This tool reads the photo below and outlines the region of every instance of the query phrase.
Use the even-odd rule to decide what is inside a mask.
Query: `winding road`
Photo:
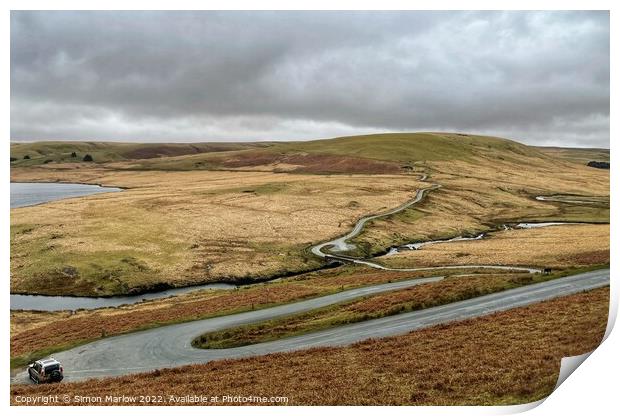
[[[416,279],[349,290],[335,294],[271,308],[157,328],[104,339],[53,355],[65,364],[65,376],[67,381],[114,376],[223,359],[230,359],[323,346],[343,346],[367,339],[397,335],[442,323],[468,319],[609,285],[609,268],[556,279],[427,309],[371,320],[264,343],[235,348],[215,350],[202,350],[191,347],[191,341],[203,333],[266,320],[306,311],[363,296],[441,280],[442,277]],[[11,383],[23,383],[28,381],[24,371],[11,378]]]
[[[312,247],[311,252],[317,256],[327,259],[335,260],[347,263],[352,263],[364,265],[377,269],[389,271],[396,271],[411,272],[435,270],[450,269],[484,269],[514,271],[533,273],[541,272],[540,269],[527,267],[496,265],[465,265],[443,266],[408,268],[394,268],[388,267],[368,259],[354,257],[341,254],[337,254],[337,252],[344,252],[355,249],[355,245],[348,241],[360,234],[367,222],[376,219],[389,216],[400,212],[421,201],[426,192],[438,189],[442,186],[436,183],[432,183],[430,187],[418,190],[414,198],[397,207],[382,213],[373,215],[365,216],[358,220],[352,230],[348,233],[333,240],[321,243]],[[422,174],[420,181],[426,182],[428,178],[428,174]],[[463,240],[462,236],[449,241]],[[326,254],[323,250],[330,251]]]

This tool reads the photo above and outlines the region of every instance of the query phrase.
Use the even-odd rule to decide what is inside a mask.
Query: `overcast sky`
[[[228,141],[309,139],[388,131],[455,131],[498,135],[537,145],[609,147],[609,13],[605,12],[121,12],[11,12],[11,136],[13,140],[73,139],[78,140],[170,141]]]

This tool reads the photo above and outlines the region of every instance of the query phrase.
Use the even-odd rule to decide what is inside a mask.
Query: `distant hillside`
[[[536,149],[543,153],[553,157],[555,157],[582,164],[586,164],[591,161],[610,162],[610,149],[590,148],[573,148],[551,147],[537,147]]]
[[[427,161],[450,160],[470,160],[474,158],[486,158],[491,160],[503,160],[522,161],[526,158],[534,158],[548,160],[550,158],[534,148],[510,140],[493,137],[443,133],[395,133],[342,137],[329,139],[300,142],[275,142],[267,147],[235,151],[139,161],[131,166],[136,169],[192,170],[197,169],[231,169],[268,170],[304,173],[397,173],[414,168],[414,165]]]
[[[344,137],[300,142],[166,144],[42,142],[27,144],[12,144],[11,156],[16,158],[11,165],[16,166],[37,165],[43,163],[81,161],[85,154],[91,154],[95,162],[115,162],[114,167],[120,169],[158,170],[215,170],[220,169],[267,170],[306,173],[397,173],[413,169],[415,165],[426,161],[487,159],[491,161],[504,160],[520,162],[531,158],[549,160],[548,156],[533,148],[511,140],[493,137],[450,133],[394,133]],[[30,160],[22,159],[28,153]],[[71,152],[76,152],[76,157],[71,157]]]
[[[280,150],[335,154],[401,162],[410,161],[467,159],[476,156],[488,156],[504,153],[508,155],[542,156],[537,150],[512,140],[494,137],[451,133],[392,133],[343,137],[330,139],[280,144],[276,144],[272,150]]]
[[[56,162],[75,162],[82,161],[84,156],[88,154],[92,156],[94,162],[107,162],[140,159],[146,159],[224,151],[237,150],[266,145],[265,144],[217,143],[133,143],[99,142],[44,141],[46,142],[20,143],[12,143],[10,148],[11,164],[15,166],[28,166]]]

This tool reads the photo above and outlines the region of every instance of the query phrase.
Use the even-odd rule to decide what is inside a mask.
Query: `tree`
[[[77,156],[77,154],[75,151],[71,153],[71,157],[74,158],[78,157]]]
[[[92,162],[93,160],[92,156],[90,154],[86,154],[83,159],[84,162]]]
[[[29,155],[26,155],[22,158],[25,160],[31,159],[30,158],[30,156]]]

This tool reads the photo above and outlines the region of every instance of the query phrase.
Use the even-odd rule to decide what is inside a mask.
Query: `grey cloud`
[[[302,139],[384,131],[468,131],[511,137],[530,143],[609,147],[609,15],[603,12],[11,12],[11,134],[13,139],[88,139],[182,141],[205,140],[271,140]]]

